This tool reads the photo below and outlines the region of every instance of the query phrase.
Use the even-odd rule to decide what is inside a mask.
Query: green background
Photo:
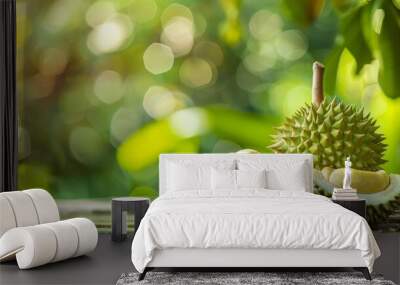
[[[400,38],[400,1],[241,1],[237,0],[203,1],[132,0],[96,1],[83,0],[31,1],[17,0],[17,48],[19,107],[19,189],[41,187],[47,189],[57,198],[96,198],[129,195],[156,197],[158,180],[157,159],[159,154],[169,152],[218,153],[233,152],[243,148],[252,148],[262,152],[269,152],[270,136],[276,126],[311,99],[312,63],[317,60],[325,64],[325,96],[362,107],[376,119],[388,145],[384,158],[388,161],[383,167],[388,173],[400,173]],[[153,43],[161,43],[163,54],[158,58],[148,50]],[[164,73],[153,74],[161,69]]]

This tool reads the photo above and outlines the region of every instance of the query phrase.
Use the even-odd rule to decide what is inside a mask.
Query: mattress
[[[326,197],[306,192],[257,189],[249,189],[239,191],[212,193],[203,192],[198,190],[166,193],[154,201],[143,219],[134,238],[132,245],[132,261],[136,269],[140,272],[152,261],[156,250],[171,249],[307,249],[359,250],[362,258],[371,272],[374,260],[381,254],[366,220],[360,216],[332,202]]]

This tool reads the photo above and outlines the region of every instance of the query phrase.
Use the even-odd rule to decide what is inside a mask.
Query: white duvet
[[[218,197],[195,191],[186,191],[179,193],[165,194],[154,201],[143,219],[134,238],[132,246],[132,261],[136,269],[141,273],[151,260],[155,249],[176,248],[259,248],[324,249],[359,249],[367,267],[372,271],[374,260],[381,254],[366,220],[354,213],[332,202],[328,198],[318,195],[305,192],[249,189],[231,192],[220,192]]]

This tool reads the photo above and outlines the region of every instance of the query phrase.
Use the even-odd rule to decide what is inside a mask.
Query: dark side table
[[[333,202],[340,205],[345,208],[354,212],[358,214],[364,218],[366,218],[366,201],[362,199],[356,200],[336,200],[332,199]]]
[[[134,215],[134,230],[136,234],[136,232],[142,219],[144,216],[150,204],[150,199],[142,197],[121,197],[117,198],[112,198],[112,241],[122,241],[126,239],[127,235],[127,214],[129,213]]]

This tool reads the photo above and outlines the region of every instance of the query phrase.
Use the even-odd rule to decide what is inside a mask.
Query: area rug
[[[373,281],[366,280],[361,273],[357,272],[148,272],[144,280],[138,282],[138,273],[123,273],[115,285],[139,285],[153,284],[162,285],[166,284],[175,285],[198,284],[227,285],[245,285],[249,284],[286,285],[309,284],[340,285],[374,284],[378,285],[396,285],[392,281],[384,280],[382,276],[373,275]]]

